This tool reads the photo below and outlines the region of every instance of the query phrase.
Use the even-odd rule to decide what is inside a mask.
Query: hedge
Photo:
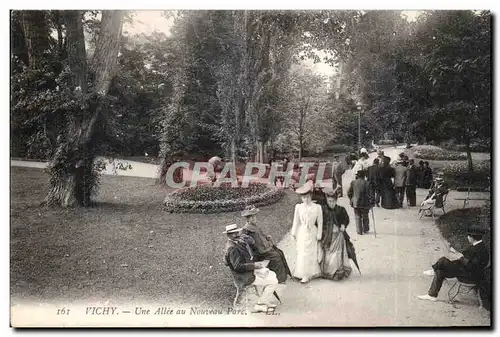
[[[491,183],[490,177],[491,177],[491,165],[490,161],[483,161],[473,165],[474,172],[469,172],[467,162],[463,162],[449,163],[442,167],[440,171],[443,173],[443,179],[453,188],[464,186],[468,186],[483,187],[483,188],[490,187]]]

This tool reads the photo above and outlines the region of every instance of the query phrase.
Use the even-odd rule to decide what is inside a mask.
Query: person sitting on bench
[[[250,237],[243,237],[241,234],[242,228],[238,228],[237,224],[227,225],[225,233],[228,237],[228,241],[226,245],[225,262],[230,268],[235,281],[239,286],[244,287],[250,285],[264,286],[264,288],[252,312],[267,312],[269,308],[274,308],[277,306],[271,303],[271,299],[278,283],[276,275],[274,272],[265,267],[265,262],[255,262],[248,241],[253,239]]]
[[[259,211],[260,210],[253,205],[249,205],[241,212],[241,216],[245,218],[246,222],[245,226],[242,229],[242,234],[246,235],[252,238],[253,242],[250,246],[251,249],[256,261],[269,260],[268,268],[275,273],[279,283],[282,284],[286,282],[288,274],[291,274],[284,256],[273,243],[271,236],[266,234],[257,224],[257,220],[256,216]]]
[[[468,282],[476,283],[480,281],[484,278],[484,270],[489,261],[489,254],[485,245],[481,240],[486,231],[479,228],[473,228],[468,231],[467,240],[472,245],[462,253],[458,253],[453,247],[451,250],[459,259],[450,261],[447,257],[441,257],[432,267],[432,269],[424,271],[424,275],[435,276],[427,294],[418,296],[419,299],[425,300],[436,301],[443,282],[445,278],[452,278],[456,277]]]
[[[430,189],[428,194],[427,196],[421,204],[421,206],[423,206],[431,204],[439,204],[439,202],[438,198],[441,197],[441,201],[442,201],[442,197],[447,191],[448,193],[448,189],[446,185],[441,177],[437,177],[435,180],[435,185]]]

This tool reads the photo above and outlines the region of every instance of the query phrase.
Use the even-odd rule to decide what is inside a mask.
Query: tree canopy
[[[135,156],[147,154],[161,157],[160,182],[175,157],[207,159],[217,154],[229,161],[250,160],[264,161],[275,152],[303,154],[326,152],[336,144],[353,145],[357,143],[358,115],[360,111],[363,146],[390,135],[400,141],[455,142],[465,145],[470,158],[471,147],[476,143],[490,143],[491,132],[491,13],[468,11],[423,11],[414,22],[407,20],[400,11],[226,11],[214,10],[165,13],[175,18],[171,33],[123,34],[121,26],[124,21],[134,22],[133,14],[117,11],[11,11],[11,153],[15,156],[49,159],[54,163],[53,184],[61,186],[61,171],[66,179],[83,167],[81,179],[97,180],[95,156]],[[317,74],[305,61],[322,62],[332,66],[333,75]],[[87,204],[93,192],[89,190],[77,197],[78,203]]]

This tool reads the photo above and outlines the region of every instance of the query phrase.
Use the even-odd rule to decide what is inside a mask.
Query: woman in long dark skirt
[[[429,162],[425,161],[424,164],[423,178],[423,182],[422,187],[426,189],[428,189],[431,187],[433,179],[433,175],[432,170],[429,166]]]
[[[417,187],[419,188],[423,188],[424,172],[424,161],[420,160],[418,163],[417,172]]]
[[[383,165],[379,170],[380,180],[380,185],[381,207],[387,209],[391,209],[398,208],[398,203],[392,179],[395,177],[395,172],[394,168],[390,166],[390,160],[384,159]]]

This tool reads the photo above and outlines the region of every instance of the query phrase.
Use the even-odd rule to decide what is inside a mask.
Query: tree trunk
[[[31,69],[41,69],[43,57],[45,51],[49,50],[49,32],[46,15],[46,12],[41,10],[28,10],[24,11],[21,11],[21,23],[22,27],[28,54],[28,64]]]
[[[65,47],[63,33],[63,19],[62,12],[59,10],[55,10],[53,16],[54,14],[54,19],[57,29],[57,42],[59,57],[63,58],[65,54]]]
[[[62,138],[50,165],[50,190],[44,202],[49,205],[57,205],[68,207],[77,205],[88,206],[92,195],[96,187],[97,174],[94,170],[94,164],[95,154],[92,140],[102,107],[98,100],[96,105],[90,102],[83,112],[83,117],[70,116],[66,137]],[[92,69],[95,75],[94,90],[98,98],[106,95],[116,67],[124,11],[103,11],[99,38],[92,64]],[[75,93],[83,99],[82,95],[87,95],[87,70],[85,46],[81,11],[66,11],[64,17],[67,29],[68,53],[68,62],[75,79]]]
[[[303,149],[303,140],[301,134],[299,137],[299,163],[301,162]]]

